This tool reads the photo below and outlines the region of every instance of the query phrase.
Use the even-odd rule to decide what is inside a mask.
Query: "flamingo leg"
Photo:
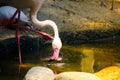
[[[17,10],[18,14],[17,26],[16,29],[16,35],[18,46],[18,51],[19,59],[19,63],[22,64],[21,54],[20,43],[20,35],[19,31],[20,23],[20,12],[21,11]]]
[[[14,26],[14,22],[13,24],[14,20],[14,19],[18,12],[18,18],[16,28],[16,35],[15,35],[17,40],[18,48],[19,61],[20,64],[22,64],[21,54],[20,43],[20,35],[19,31],[20,27],[20,10],[16,10],[16,11],[12,17],[11,18],[8,24],[10,27]]]

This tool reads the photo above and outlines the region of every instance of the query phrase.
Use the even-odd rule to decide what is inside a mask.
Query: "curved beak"
[[[51,58],[49,59],[52,60],[58,60],[56,59],[60,56],[59,55],[60,50],[56,48],[55,47],[54,52]]]

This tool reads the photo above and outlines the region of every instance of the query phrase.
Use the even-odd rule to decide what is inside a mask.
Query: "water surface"
[[[50,48],[48,48],[40,50],[34,52],[29,54],[29,52],[25,53],[22,53],[23,66],[19,66],[18,59],[18,57],[16,56],[11,57],[14,59],[9,58],[5,59],[1,59],[0,64],[0,80],[22,80],[24,77],[26,73],[31,67],[36,66],[43,66],[51,68],[54,72],[58,73],[66,71],[81,71],[93,73],[98,71],[102,69],[103,68],[114,65],[119,65],[120,59],[120,43],[116,42],[112,42],[114,43],[93,43],[89,44],[71,45],[64,45],[61,50],[60,57],[63,59],[59,61],[49,62],[48,63],[48,59],[49,59],[51,55],[50,53],[52,53],[52,49]]]

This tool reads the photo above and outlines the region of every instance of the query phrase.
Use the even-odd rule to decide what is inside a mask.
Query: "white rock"
[[[25,79],[23,80],[54,80],[55,75],[54,74],[52,70],[48,68],[44,67],[36,66],[37,67],[32,67],[27,73],[25,76]]]
[[[54,80],[101,80],[101,79],[93,74],[84,72],[65,72],[58,74],[55,78]]]

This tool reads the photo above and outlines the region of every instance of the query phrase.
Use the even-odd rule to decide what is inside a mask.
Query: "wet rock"
[[[89,73],[81,72],[65,72],[58,74],[55,78],[55,80],[101,80],[101,79],[93,74]]]
[[[53,80],[55,76],[52,70],[48,68],[44,67],[36,66],[37,67],[32,67],[27,73],[25,76],[25,79],[23,80]]]
[[[118,31],[114,30],[104,30],[106,31],[98,30],[85,30],[87,31],[82,31],[70,32],[64,31],[66,32],[61,32],[60,35],[62,42],[66,44],[76,44],[87,43],[102,42],[106,42],[110,41],[108,42],[119,41],[120,40],[119,29]]]

